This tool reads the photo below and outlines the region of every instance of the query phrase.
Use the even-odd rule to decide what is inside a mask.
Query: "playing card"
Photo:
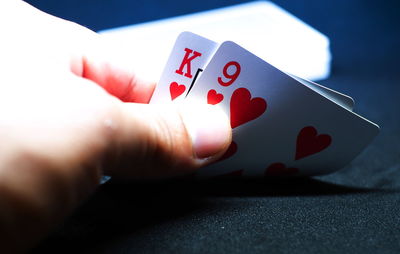
[[[287,74],[298,81],[299,82],[313,90],[321,95],[350,110],[353,111],[354,105],[354,100],[349,96],[338,92],[332,89],[328,88],[316,83],[296,76],[292,74],[286,73]]]
[[[154,92],[150,103],[160,103],[174,101],[178,101],[184,99],[196,80],[200,75],[206,65],[216,50],[218,45],[217,43],[190,32],[183,32],[178,37],[159,81]]]
[[[379,132],[379,127],[375,124],[350,111],[351,103],[341,105],[335,102],[342,96],[322,95],[290,76],[282,72],[256,56],[232,42],[224,42],[215,53],[207,67],[186,100],[195,100],[221,107],[230,118],[231,126],[233,130],[233,142],[225,155],[217,162],[201,170],[200,175],[240,174],[253,176],[266,175],[315,175],[328,173],[341,168],[350,162]]]

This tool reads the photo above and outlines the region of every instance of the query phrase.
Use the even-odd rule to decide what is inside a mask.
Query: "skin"
[[[0,43],[0,227],[0,253],[17,253],[26,251],[39,241],[67,216],[96,189],[103,174],[126,179],[157,179],[187,174],[219,158],[231,143],[231,129],[227,117],[217,108],[205,105],[148,105],[156,83],[142,81],[113,54],[112,46],[104,42],[98,34],[78,25],[46,14],[21,1],[15,0],[0,0],[0,28],[2,32]]]

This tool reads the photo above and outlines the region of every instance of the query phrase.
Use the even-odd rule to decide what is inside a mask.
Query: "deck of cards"
[[[293,75],[281,71],[255,55],[231,41],[227,41],[220,44],[189,32],[182,32],[177,39],[150,103],[164,103],[186,101],[199,101],[221,107],[229,117],[233,133],[233,141],[227,151],[220,160],[200,170],[197,175],[210,177],[226,175],[245,176],[298,176],[327,174],[343,167],[358,155],[372,140],[379,133],[379,126],[353,112],[354,101],[351,97]]]

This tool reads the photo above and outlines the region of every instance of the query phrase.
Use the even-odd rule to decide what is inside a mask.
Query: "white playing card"
[[[354,105],[354,100],[349,96],[338,92],[332,89],[328,88],[316,83],[296,76],[292,74],[286,73],[287,74],[298,81],[299,82],[308,87],[312,89],[316,92],[324,96],[338,104],[352,111],[353,111]]]
[[[379,131],[379,127],[373,123],[352,112],[346,103],[339,105],[335,101],[339,96],[324,96],[293,78],[277,69],[251,53],[232,42],[224,42],[215,53],[207,67],[186,100],[196,100],[222,107],[230,118],[233,131],[233,143],[223,159],[201,170],[200,175],[217,175],[241,172],[245,175],[257,176],[262,175],[316,175],[328,173],[341,168],[347,164],[370,143]]]
[[[190,32],[183,32],[178,37],[159,81],[154,92],[150,103],[161,103],[173,101],[179,101],[185,98],[195,81],[200,75],[202,71],[218,47],[217,43]]]

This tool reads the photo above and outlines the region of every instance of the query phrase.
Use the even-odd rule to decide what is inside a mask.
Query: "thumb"
[[[224,152],[231,142],[231,128],[227,117],[221,109],[215,106],[191,104],[171,105],[150,105],[130,103],[120,103],[117,122],[110,125],[115,129],[114,144],[106,157],[104,172],[109,175],[138,178],[163,177],[189,173],[195,169],[206,165],[218,159]]]

